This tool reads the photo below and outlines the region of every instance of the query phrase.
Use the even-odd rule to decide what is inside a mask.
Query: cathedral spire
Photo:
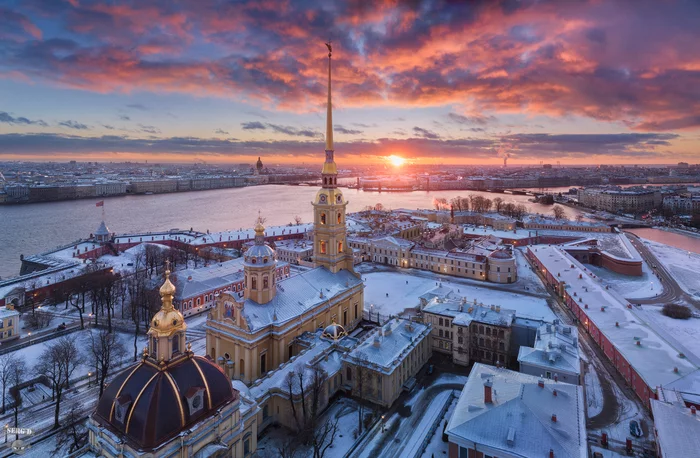
[[[328,68],[328,85],[327,108],[326,138],[325,155],[326,156],[322,171],[322,182],[324,188],[335,188],[337,185],[337,167],[334,161],[333,128],[332,117],[331,79],[331,66],[332,46],[330,42],[325,43],[328,49],[328,57],[329,61]]]
[[[328,56],[329,61],[328,68],[328,83],[327,106],[327,114],[326,137],[326,151],[334,151],[333,140],[332,110],[331,85],[331,63],[332,47],[330,42],[325,44],[327,45],[329,51]]]

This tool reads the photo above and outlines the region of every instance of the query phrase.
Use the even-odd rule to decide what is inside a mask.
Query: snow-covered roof
[[[607,289],[592,277],[587,269],[561,248],[556,246],[537,246],[528,249],[557,281],[565,282],[568,295],[577,302],[592,324],[605,336],[621,355],[634,369],[649,387],[653,388],[669,384],[697,371],[698,367],[682,355],[683,351],[676,348],[645,321],[644,315],[636,313],[626,300],[611,290]],[[589,325],[584,320],[584,326]]]
[[[562,325],[558,323],[542,325],[537,331],[534,348],[521,346],[519,351],[518,360],[520,362],[549,368],[554,374],[557,370],[575,374],[580,374],[580,362],[578,350],[578,336],[577,327]]]
[[[471,304],[460,299],[445,299],[435,298],[428,303],[423,309],[423,313],[431,313],[453,317],[456,325],[467,325],[474,321],[486,324],[502,326],[511,326],[517,311],[509,309],[504,309],[499,306],[485,306],[482,304]]]
[[[332,377],[340,371],[342,365],[341,360],[341,352],[333,349],[330,341],[320,338],[320,331],[315,333],[312,345],[276,369],[269,372],[252,384],[249,390],[250,395],[257,400],[263,398],[275,390],[284,394],[289,392],[289,387],[286,380],[289,373],[303,368],[305,373],[304,381],[305,385],[312,382],[312,367],[318,364],[326,373],[328,377]],[[293,394],[300,394],[301,388],[296,377],[292,387]]]
[[[0,320],[2,320],[16,316],[19,316],[19,312],[17,310],[13,309],[9,309],[6,307],[0,307]]]
[[[342,359],[356,365],[363,365],[373,370],[382,372],[390,375],[402,362],[409,353],[414,348],[428,336],[430,331],[430,325],[414,322],[404,319],[395,318],[390,320],[382,326],[375,329],[366,335],[364,339]]]
[[[310,241],[294,239],[289,240],[275,241],[275,250],[282,250],[299,253],[308,251],[313,249],[313,243]]]
[[[420,299],[424,299],[427,303],[428,302],[437,297],[444,299],[450,297],[454,295],[453,289],[440,283],[439,285],[429,290],[425,293],[419,296]]]
[[[333,273],[323,267],[318,267],[278,281],[276,296],[269,302],[265,304],[261,304],[249,299],[244,304],[243,313],[250,330],[254,331],[272,324],[282,324],[297,317],[324,302],[331,302],[337,297],[359,285],[363,282],[351,272],[344,270]]]
[[[244,276],[243,267],[243,258],[239,258],[197,269],[185,269],[174,273],[174,279],[176,287],[176,298],[180,300],[199,295],[217,289],[226,287],[242,280]]]
[[[556,457],[587,457],[587,441],[585,423],[583,392],[580,386],[543,380],[544,387],[539,386],[537,377],[487,365],[475,363],[446,428],[450,441],[459,444],[477,443],[483,453],[498,455],[499,451],[510,455],[537,458],[548,456],[551,449]],[[492,403],[485,402],[485,382],[491,383]]]
[[[678,404],[671,404],[652,399],[651,406],[658,444],[664,458],[684,458],[698,455],[700,448],[700,415],[691,413],[690,409]]]

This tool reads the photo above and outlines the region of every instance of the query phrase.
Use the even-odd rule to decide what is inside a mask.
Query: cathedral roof
[[[254,331],[272,324],[279,325],[298,317],[305,312],[344,293],[363,282],[351,272],[344,270],[333,273],[323,267],[318,267],[279,281],[275,298],[266,304],[261,304],[249,299],[245,301],[243,311],[245,318],[250,330]]]
[[[206,358],[187,353],[165,365],[160,366],[148,357],[120,373],[108,386],[99,400],[93,418],[100,424],[120,436],[124,436],[132,447],[141,450],[148,450],[158,447],[190,426],[212,415],[221,407],[239,398],[238,392],[233,389],[229,380],[220,368]]]
[[[110,234],[109,230],[106,225],[104,221],[103,220],[95,233],[96,236],[106,236]]]

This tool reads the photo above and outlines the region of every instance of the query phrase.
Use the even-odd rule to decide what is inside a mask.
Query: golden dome
[[[151,322],[151,326],[148,334],[152,336],[155,334],[160,335],[169,335],[176,331],[184,331],[187,327],[183,315],[177,310],[173,308],[168,310],[161,308],[154,316]]]
[[[174,285],[170,280],[170,275],[171,271],[168,269],[166,269],[165,274],[165,281],[161,287],[159,291],[162,298],[166,296],[174,296],[176,289]]]
[[[258,220],[254,228],[256,235],[264,235],[265,228],[262,223]]]
[[[345,201],[342,192],[339,188],[322,188],[317,192],[314,203],[324,205],[342,204],[346,202]]]

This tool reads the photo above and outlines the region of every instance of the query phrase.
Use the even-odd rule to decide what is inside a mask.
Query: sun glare
[[[397,167],[399,167],[405,164],[406,160],[405,158],[396,155],[392,155],[387,157],[387,160],[393,165]]]

